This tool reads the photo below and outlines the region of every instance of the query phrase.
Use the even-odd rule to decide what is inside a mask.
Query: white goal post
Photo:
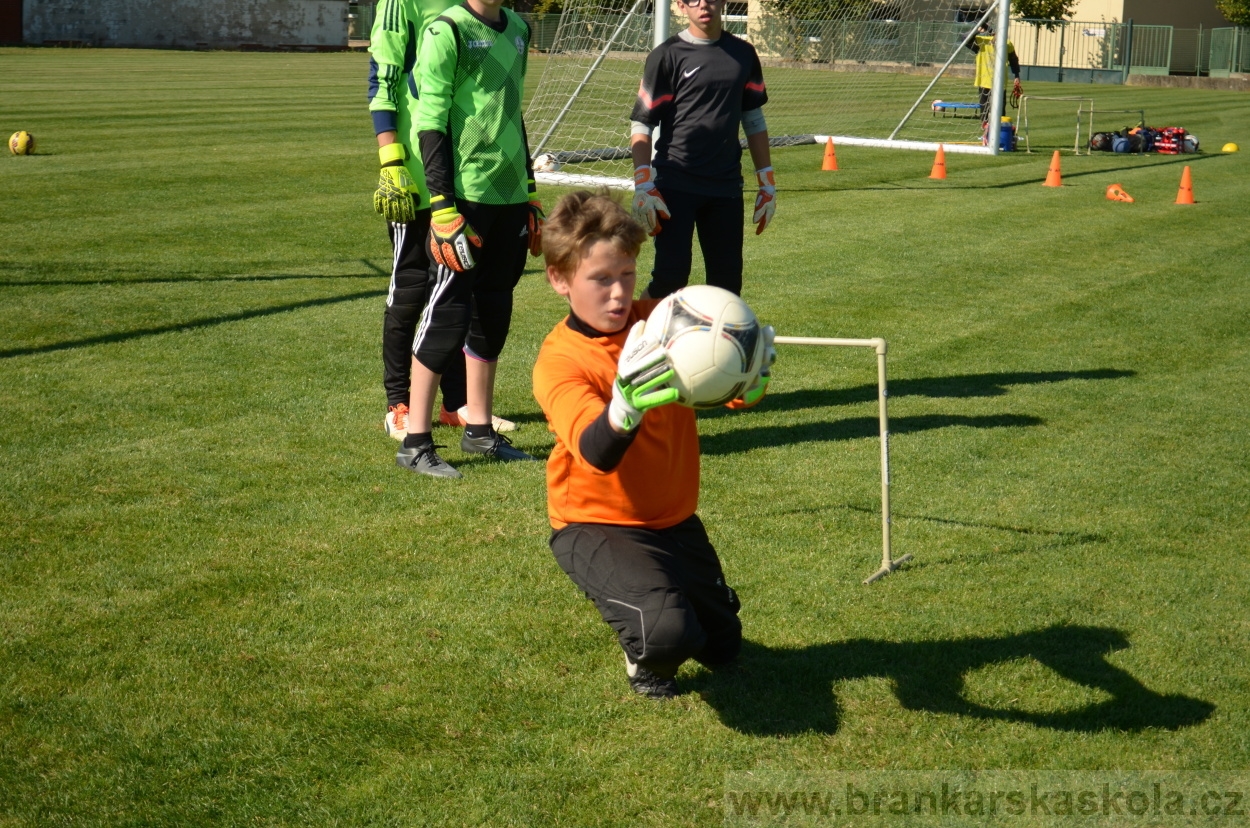
[[[883,338],[859,339],[776,336],[775,343],[779,345],[801,345],[864,348],[872,348],[877,358],[879,436],[880,442],[882,533],[882,558],[880,567],[862,582],[869,584],[896,570],[903,564],[911,560],[913,556],[908,554],[896,559],[892,557],[890,499],[889,432],[887,405],[888,397],[886,367],[887,343]]]
[[[733,9],[725,28],[753,43],[762,61],[770,99],[764,110],[774,146],[823,142],[830,137],[838,144],[933,151],[941,144],[947,152],[994,155],[998,152],[996,125],[1003,113],[1010,0],[726,0]],[[566,0],[553,40],[537,45],[546,52],[543,69],[524,116],[540,181],[577,186],[632,186],[632,167],[628,144],[628,123],[647,53],[671,31],[685,27],[678,0]],[[986,131],[972,78],[975,55],[966,46],[983,20],[995,29],[996,61]]]

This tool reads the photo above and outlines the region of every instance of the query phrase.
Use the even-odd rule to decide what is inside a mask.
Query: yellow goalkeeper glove
[[[417,191],[417,186],[404,165],[407,153],[402,143],[396,142],[379,148],[379,157],[381,165],[378,187],[374,195],[374,210],[391,222],[402,223],[414,221],[416,210],[412,193]]]

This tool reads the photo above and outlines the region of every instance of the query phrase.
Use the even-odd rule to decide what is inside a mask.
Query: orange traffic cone
[[[1175,204],[1195,204],[1192,188],[1191,171],[1188,165],[1184,168],[1178,193]]]
[[[1060,153],[1057,149],[1053,155],[1046,179],[1043,183],[1043,186],[1052,187],[1058,187],[1062,186],[1062,182],[1060,164]]]
[[[1109,200],[1130,203],[1135,203],[1134,198],[1125,191],[1120,183],[1115,183],[1108,186],[1105,197]]]
[[[822,167],[822,171],[837,171],[838,167],[834,145],[831,137],[829,137],[825,147]]]
[[[945,162],[944,146],[940,143],[936,153],[934,164],[929,178],[937,180],[945,180],[947,177]]]

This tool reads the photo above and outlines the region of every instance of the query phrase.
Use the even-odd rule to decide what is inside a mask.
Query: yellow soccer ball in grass
[[[9,149],[13,155],[29,155],[34,153],[35,149],[35,138],[28,132],[23,130],[14,133],[9,140]]]

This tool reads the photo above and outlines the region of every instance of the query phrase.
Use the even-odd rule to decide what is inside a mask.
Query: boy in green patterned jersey
[[[385,217],[393,249],[392,269],[384,316],[382,347],[385,389],[388,409],[384,423],[387,434],[401,440],[406,436],[412,353],[415,332],[429,293],[429,262],[426,241],[429,224],[429,199],[424,180],[413,122],[416,106],[415,62],[420,40],[428,25],[456,0],[379,0],[370,39],[369,107],[377,136],[381,165],[378,189],[374,196],[375,209]],[[463,359],[453,360],[440,382],[443,394],[442,422],[461,426],[467,400]],[[501,431],[514,430],[515,424],[497,417],[494,425]]]
[[[496,362],[506,342],[512,311],[512,294],[524,268],[526,252],[541,255],[542,208],[536,197],[521,107],[530,32],[518,15],[502,8],[502,0],[470,0],[448,9],[425,28],[418,56],[418,99],[415,122],[432,212],[428,240],[433,269],[429,302],[418,327],[413,350],[410,425],[396,462],[416,472],[444,477],[461,476],[437,455],[431,433],[433,394],[440,377],[461,348],[467,358],[468,414],[461,450],[502,460],[534,460],[514,446],[491,425]]]

